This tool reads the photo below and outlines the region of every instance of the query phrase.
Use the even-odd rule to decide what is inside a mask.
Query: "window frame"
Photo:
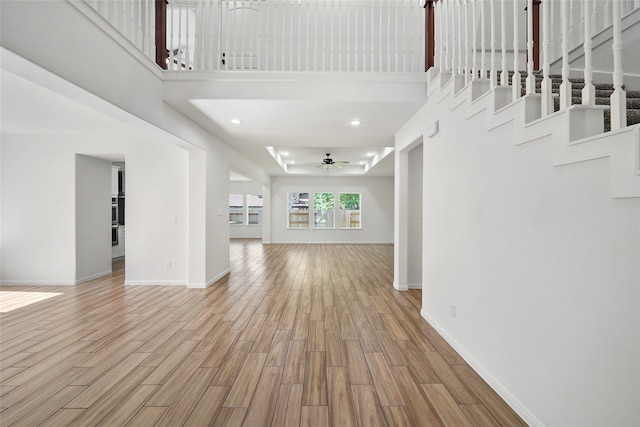
[[[228,216],[229,226],[236,227],[243,226],[245,222],[246,218],[245,211],[246,213],[246,206],[245,195],[240,193],[229,193],[229,198],[228,207],[229,211]],[[238,206],[231,206],[231,200],[232,196],[241,196],[242,202],[241,208],[240,212],[234,211],[233,212],[233,208]],[[232,215],[237,215],[240,214],[242,219],[241,221],[237,222],[236,221],[232,222]]]
[[[262,226],[262,221],[264,209],[264,199],[262,194],[245,194],[245,207],[246,213],[245,217],[246,217],[245,225],[249,227],[257,227]],[[255,212],[250,212],[250,208],[259,208],[258,219],[259,217],[259,223],[253,225],[250,221],[250,215]],[[263,204],[259,206],[250,206],[249,201],[249,197],[255,197],[261,200]]]
[[[313,192],[313,229],[318,230],[332,230],[336,229],[335,218],[335,193],[331,192]],[[332,226],[319,226],[319,220],[317,219],[318,213],[318,209],[316,209],[316,205],[317,201],[316,198],[319,195],[330,195],[332,208],[330,210],[322,211],[321,217],[325,217],[327,214],[331,215],[326,217],[327,221],[325,223],[330,223]]]
[[[309,216],[309,195],[312,193],[306,192],[287,192],[287,229],[310,229]],[[294,218],[298,221],[292,222],[292,214]],[[303,219],[306,215],[306,222]]]
[[[338,198],[338,209],[340,213],[339,218],[340,224],[339,229],[348,230],[362,230],[362,194],[359,192],[340,192]],[[353,195],[358,194],[357,210],[353,209],[343,209],[342,196],[345,195]],[[349,212],[349,218],[354,213],[358,213],[358,225],[354,227],[350,225],[348,226],[343,226],[344,222],[345,223],[343,215],[347,212]],[[349,219],[348,223],[351,224],[351,219]]]

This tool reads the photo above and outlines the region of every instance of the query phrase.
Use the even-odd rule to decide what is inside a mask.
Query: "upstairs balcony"
[[[384,0],[362,1],[333,0],[140,0],[84,0],[150,58],[169,71],[245,71],[342,72],[419,72],[425,71],[425,18],[422,0]]]

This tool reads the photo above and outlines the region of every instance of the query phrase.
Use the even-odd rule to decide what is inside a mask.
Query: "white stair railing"
[[[541,46],[534,46],[534,0],[439,0],[438,12],[445,15],[435,20],[439,36],[444,42],[436,45],[436,49],[446,49],[444,53],[436,50],[435,55],[442,55],[441,70],[460,75],[464,73],[466,84],[478,78],[487,80],[487,65],[484,58],[489,52],[489,64],[488,87],[493,90],[498,86],[512,86],[513,100],[518,100],[522,89],[520,63],[526,51],[526,94],[536,94],[534,59],[535,48],[540,49],[542,76],[540,114],[536,117],[546,117],[554,112],[551,72],[552,64],[560,62],[561,82],[558,94],[560,109],[565,110],[571,108],[573,96],[571,77],[575,77],[579,70],[584,76],[585,85],[582,91],[582,104],[595,107],[595,87],[593,81],[594,35],[602,32],[603,27],[612,23],[612,41],[610,45],[613,61],[611,65],[614,91],[610,98],[611,112],[611,130],[627,126],[626,97],[623,81],[622,58],[623,40],[622,23],[625,16],[640,9],[640,0],[621,0],[611,1],[589,0],[578,1],[572,0],[562,1],[542,0],[539,7],[541,11],[540,28]],[[521,49],[519,38],[521,25],[526,25],[527,32],[526,50]],[[584,65],[578,70],[573,57],[578,52],[583,52]],[[508,55],[512,55],[513,77],[509,82]],[[599,38],[600,60],[607,55],[601,49],[608,49]],[[508,52],[506,40],[513,40],[513,52]],[[476,26],[476,7],[479,7],[480,21]],[[600,75],[609,65],[600,63]],[[480,73],[476,61],[476,54],[480,55]],[[469,6],[473,23],[468,22]],[[480,37],[479,46],[476,34],[479,28]],[[514,8],[507,15],[507,5]],[[575,49],[576,40],[580,43],[580,49]],[[556,56],[556,48],[560,48],[560,55]],[[519,13],[526,8],[526,15]],[[628,15],[634,20],[637,15]],[[605,14],[608,7],[612,10]]]

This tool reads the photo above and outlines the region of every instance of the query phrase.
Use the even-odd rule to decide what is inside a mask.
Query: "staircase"
[[[631,90],[626,92],[627,120],[627,126],[629,126],[640,123],[640,91]],[[610,97],[614,90],[613,85],[606,83],[594,83],[596,96],[595,101],[595,105],[610,105]],[[572,85],[572,92],[571,105],[582,104],[582,90],[584,86],[584,79],[578,78],[569,78]],[[560,111],[560,100],[558,96],[560,86],[562,82],[562,75],[550,75],[552,82],[552,90],[554,105],[554,111]],[[610,112],[609,108],[604,111],[604,129],[606,133],[611,130]],[[523,72],[521,77],[522,97],[527,93],[525,89],[527,73]],[[536,82],[536,92],[539,93],[541,89],[542,74],[535,74]]]

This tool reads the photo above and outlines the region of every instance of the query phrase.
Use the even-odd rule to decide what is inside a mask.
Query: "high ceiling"
[[[393,148],[397,131],[414,115],[425,102],[425,75],[408,73],[265,73],[245,72],[219,73],[215,76],[181,72],[172,74],[166,85],[165,96],[167,102],[218,137],[272,176],[287,175],[345,175],[394,176]],[[334,161],[348,162],[340,168],[318,167],[328,152]]]

